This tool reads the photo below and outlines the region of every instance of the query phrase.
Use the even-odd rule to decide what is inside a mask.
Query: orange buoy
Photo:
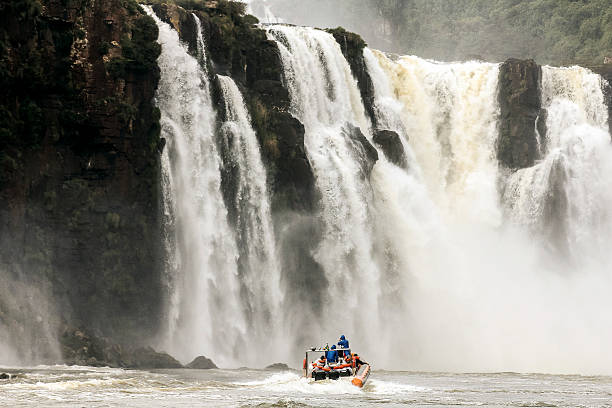
[[[359,369],[355,375],[355,376],[352,381],[352,384],[358,387],[362,388],[365,384],[370,374],[370,366],[367,364],[363,364]]]

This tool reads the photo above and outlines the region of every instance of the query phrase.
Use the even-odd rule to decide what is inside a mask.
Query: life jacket
[[[317,368],[321,368],[321,369],[325,366],[326,362],[326,360],[322,360],[320,359],[312,363],[313,367]]]

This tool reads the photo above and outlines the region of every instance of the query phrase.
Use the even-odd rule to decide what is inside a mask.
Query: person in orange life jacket
[[[336,345],[332,345],[330,350],[326,353],[326,358],[329,364],[330,363],[337,363],[338,357],[338,352],[334,349],[336,349]]]
[[[350,354],[349,344],[349,342],[345,337],[344,335],[341,335],[339,340],[337,344],[341,348],[349,349],[348,351],[341,350],[340,349],[339,354],[341,357],[345,355],[346,354]]]
[[[319,360],[316,361],[312,363],[314,369],[315,368],[323,368],[326,364],[326,359],[324,355],[322,355]]]

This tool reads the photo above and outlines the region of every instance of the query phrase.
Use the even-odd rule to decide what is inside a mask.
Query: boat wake
[[[287,393],[292,395],[299,394],[319,395],[364,394],[390,395],[407,394],[417,392],[428,391],[424,387],[402,384],[389,381],[375,380],[371,380],[361,389],[356,387],[351,383],[349,378],[342,378],[338,380],[331,380],[315,381],[291,372],[278,373],[259,381],[239,382],[233,383],[236,385],[261,389],[274,393]]]

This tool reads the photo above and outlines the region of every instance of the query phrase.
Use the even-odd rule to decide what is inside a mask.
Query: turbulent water
[[[102,368],[54,366],[9,371],[18,378],[0,381],[0,406],[23,407],[37,406],[54,407],[86,406],[91,407],[126,406],[135,407],[218,407],[300,408],[345,406],[360,407],[435,407],[458,406],[519,407],[611,407],[612,379],[608,377],[598,377],[504,374],[437,374],[394,372],[380,372],[361,390],[344,381],[311,383],[293,371],[275,373],[261,370],[175,370],[148,372]]]

